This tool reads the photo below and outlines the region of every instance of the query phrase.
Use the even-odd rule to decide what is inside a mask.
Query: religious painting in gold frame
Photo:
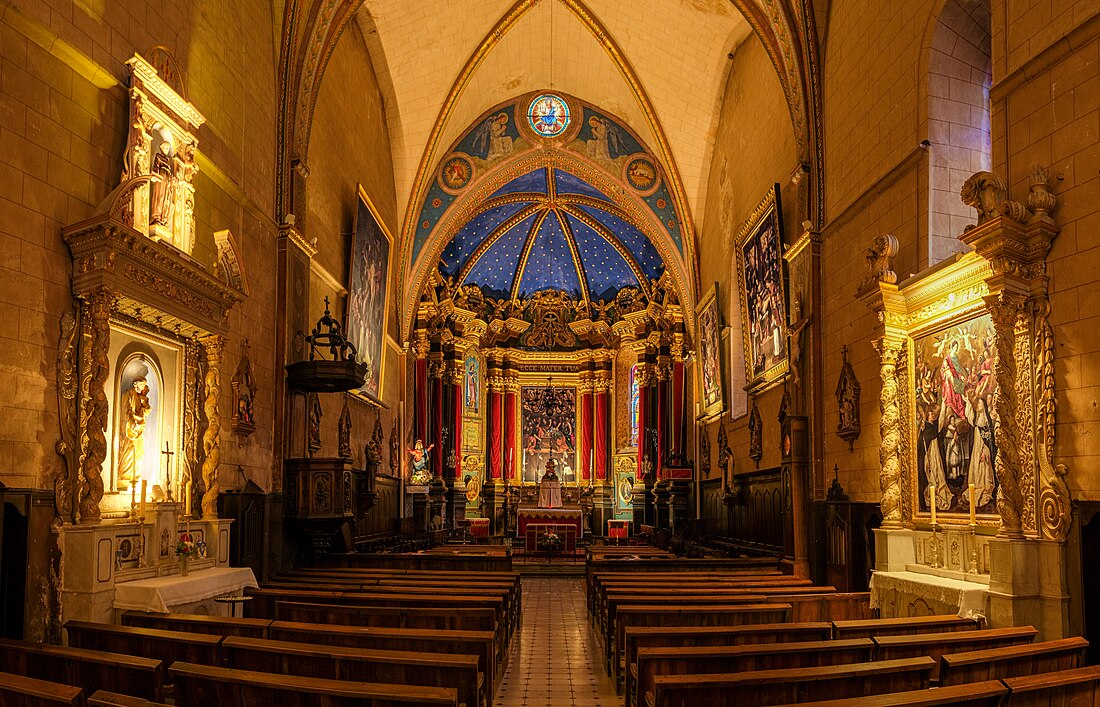
[[[750,392],[757,393],[771,386],[786,374],[789,364],[787,353],[787,320],[784,271],[782,254],[783,236],[779,185],[775,184],[744,224],[734,241],[737,264],[737,275],[747,382],[746,387]]]
[[[361,184],[358,188],[357,208],[351,246],[345,331],[349,340],[356,348],[358,360],[369,365],[365,384],[356,393],[378,403],[382,401],[387,336],[389,323],[389,288],[390,282],[393,238]]]
[[[556,473],[562,483],[576,483],[581,475],[577,465],[577,389],[575,385],[561,385],[548,382],[542,385],[520,385],[518,430],[520,435],[520,473],[523,483],[537,483],[545,472],[545,466],[548,459],[553,458],[557,466]]]
[[[974,484],[975,515],[997,517],[996,441],[994,432],[997,422],[994,401],[998,386],[994,373],[997,357],[993,322],[984,308],[964,319],[956,319],[912,335],[912,388],[913,422],[911,431],[914,480],[910,490],[912,506],[916,514],[930,517],[930,505],[934,498],[938,516],[957,516],[962,523],[970,514],[969,484]]]
[[[722,413],[724,407],[722,377],[722,357],[720,347],[720,331],[721,323],[717,300],[717,283],[714,283],[702,298],[696,308],[698,345],[702,415],[708,419]]]

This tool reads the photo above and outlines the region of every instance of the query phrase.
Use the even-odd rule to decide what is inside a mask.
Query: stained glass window
[[[638,416],[639,398],[639,389],[636,377],[637,364],[631,367],[629,382],[629,415],[631,435],[630,440],[630,446],[638,446],[639,426]]]
[[[555,137],[563,132],[570,122],[570,114],[568,105],[562,98],[554,94],[542,94],[533,100],[528,109],[528,119],[530,127],[539,135],[546,138]]]

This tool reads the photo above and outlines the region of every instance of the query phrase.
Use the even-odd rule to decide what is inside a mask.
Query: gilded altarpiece
[[[174,63],[162,50],[157,67],[138,55],[131,59],[131,123],[120,183],[87,219],[64,228],[61,234],[71,253],[74,310],[62,316],[57,367],[60,438],[56,449],[65,462],[54,483],[56,511],[61,523],[62,566],[61,589],[64,618],[107,619],[116,583],[178,572],[173,548],[180,531],[188,526],[194,539],[209,545],[209,555],[194,562],[196,568],[228,565],[229,522],[217,519],[221,438],[221,372],[229,311],[245,296],[239,280],[220,263],[207,268],[192,257],[195,237],[193,186],[195,131],[204,119],[183,97],[181,84],[169,84]]]

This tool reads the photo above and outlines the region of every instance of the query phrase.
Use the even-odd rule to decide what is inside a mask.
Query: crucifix
[[[166,440],[165,449],[160,453],[166,457],[166,482],[165,487],[166,499],[170,502],[175,502],[172,494],[171,475],[171,460],[174,452],[170,450],[169,444]]]

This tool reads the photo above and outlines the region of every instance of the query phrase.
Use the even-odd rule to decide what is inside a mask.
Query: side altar
[[[176,583],[185,568],[177,557],[177,545],[185,534],[202,550],[187,563],[196,577],[216,569],[225,577],[230,555],[230,521],[217,516],[223,418],[221,370],[230,310],[248,294],[242,264],[231,234],[224,230],[212,237],[217,259],[205,264],[195,258],[194,178],[197,131],[205,119],[185,98],[173,58],[158,49],[152,61],[136,54],[130,61],[130,114],[120,182],[89,218],[65,227],[61,234],[71,253],[73,310],[62,315],[57,370],[60,437],[56,448],[64,463],[53,481],[59,549],[60,619],[111,621],[127,582]],[[234,423],[252,419],[253,389],[233,387]],[[248,570],[217,586],[217,593],[233,593],[255,581]],[[208,598],[200,583],[190,579],[189,604]]]
[[[881,527],[875,531],[875,573],[871,580],[872,600],[886,617],[950,612],[985,616],[991,628],[1034,625],[1044,641],[1069,635],[1066,540],[1071,518],[1067,468],[1056,460],[1057,426],[1055,360],[1057,350],[1048,295],[1047,255],[1059,231],[1053,216],[1057,203],[1046,169],[1035,167],[1025,201],[1011,201],[1001,178],[988,171],[971,176],[962,187],[962,200],[977,210],[977,222],[958,237],[970,250],[899,283],[890,263],[899,246],[893,235],[881,234],[867,252],[868,272],[856,295],[877,315],[880,394]]]

